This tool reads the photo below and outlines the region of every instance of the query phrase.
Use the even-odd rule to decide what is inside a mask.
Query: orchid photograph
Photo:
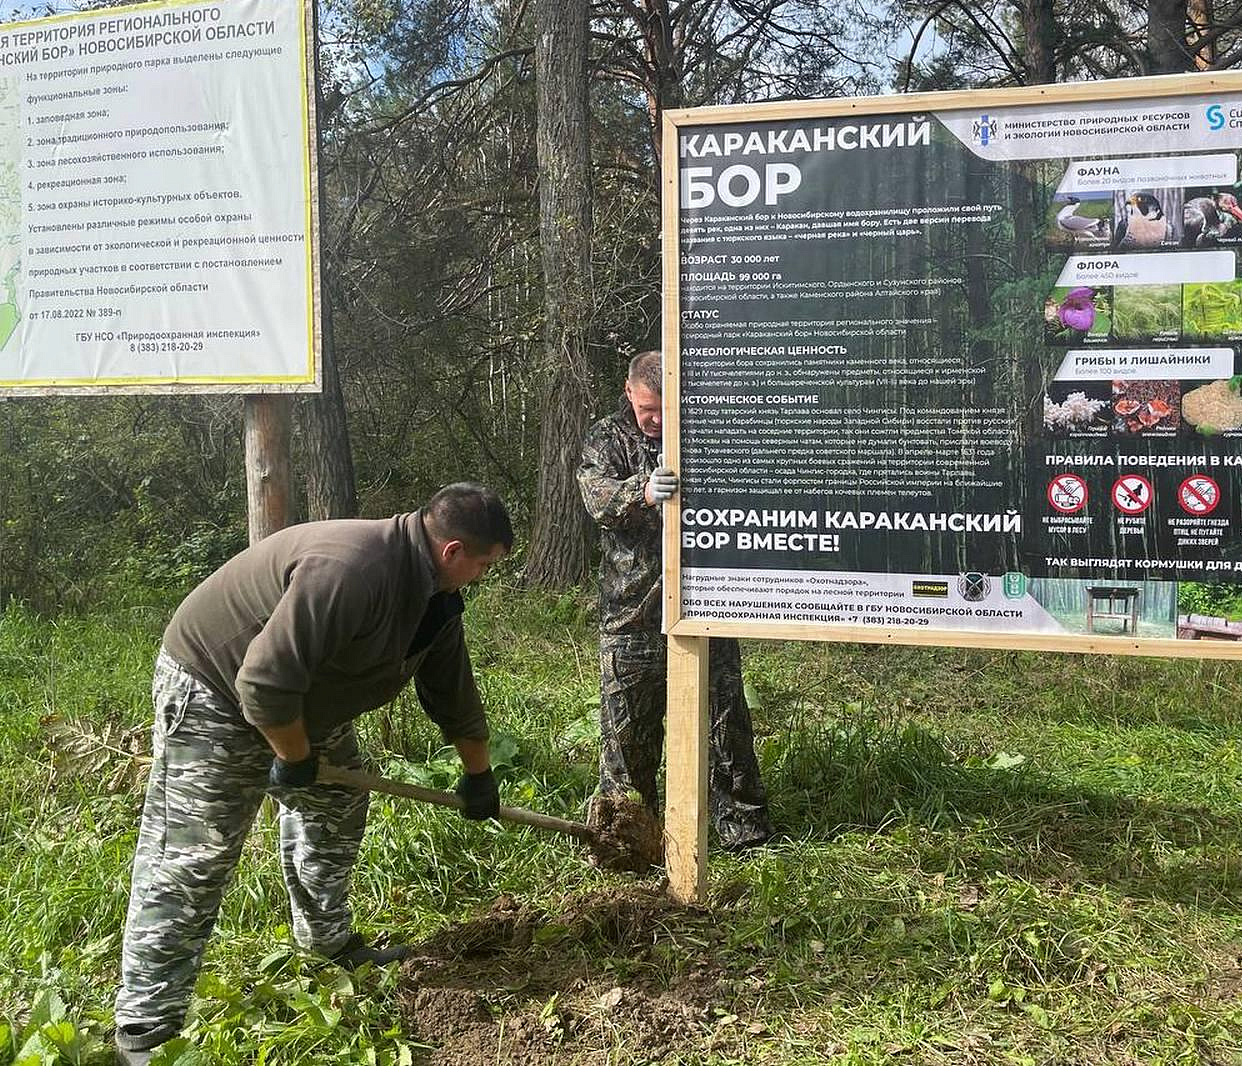
[[[1046,298],[1044,306],[1045,337],[1049,344],[1068,345],[1106,342],[1110,334],[1113,312],[1113,291],[1111,287],[1055,287]]]

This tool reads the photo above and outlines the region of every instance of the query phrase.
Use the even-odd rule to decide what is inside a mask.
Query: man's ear
[[[627,377],[624,383],[624,393],[627,399],[632,402],[632,391],[630,382]]]
[[[463,541],[459,539],[453,539],[444,542],[440,549],[440,557],[442,561],[447,563],[452,561],[459,555],[465,551],[465,546]]]

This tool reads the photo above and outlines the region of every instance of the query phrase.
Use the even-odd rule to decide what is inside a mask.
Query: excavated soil
[[[508,1063],[535,1066],[599,1063],[624,1046],[626,1063],[640,1064],[661,1059],[671,1050],[709,1049],[735,1055],[766,1029],[746,1016],[746,975],[737,981],[716,962],[714,946],[721,937],[707,911],[681,907],[652,887],[633,886],[577,898],[555,913],[520,905],[511,897],[501,897],[483,917],[445,929],[417,947],[401,969],[401,1011],[409,1037],[430,1049],[422,1061],[430,1066],[495,1066]]]
[[[595,795],[590,802],[587,825],[595,834],[595,839],[589,843],[598,865],[615,871],[645,874],[653,867],[663,864],[663,827],[660,821],[642,804],[621,796]]]

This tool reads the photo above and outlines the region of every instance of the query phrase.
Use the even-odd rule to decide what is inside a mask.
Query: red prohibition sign
[[[1211,514],[1219,504],[1221,495],[1218,483],[1208,475],[1196,474],[1185,479],[1178,488],[1178,502],[1186,513],[1197,516]]]
[[[1137,515],[1143,513],[1150,505],[1154,497],[1154,492],[1151,482],[1140,474],[1125,474],[1117,479],[1112,490],[1113,504],[1124,514]]]
[[[1088,495],[1088,486],[1082,478],[1072,473],[1064,473],[1056,476],[1049,484],[1047,491],[1047,497],[1050,504],[1054,509],[1063,514],[1076,514],[1086,506]]]

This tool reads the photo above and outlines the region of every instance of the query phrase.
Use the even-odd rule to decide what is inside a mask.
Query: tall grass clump
[[[1139,340],[1158,336],[1167,337],[1180,335],[1182,319],[1182,287],[1178,285],[1159,285],[1155,286],[1116,286],[1113,291],[1113,336],[1119,340]]]

